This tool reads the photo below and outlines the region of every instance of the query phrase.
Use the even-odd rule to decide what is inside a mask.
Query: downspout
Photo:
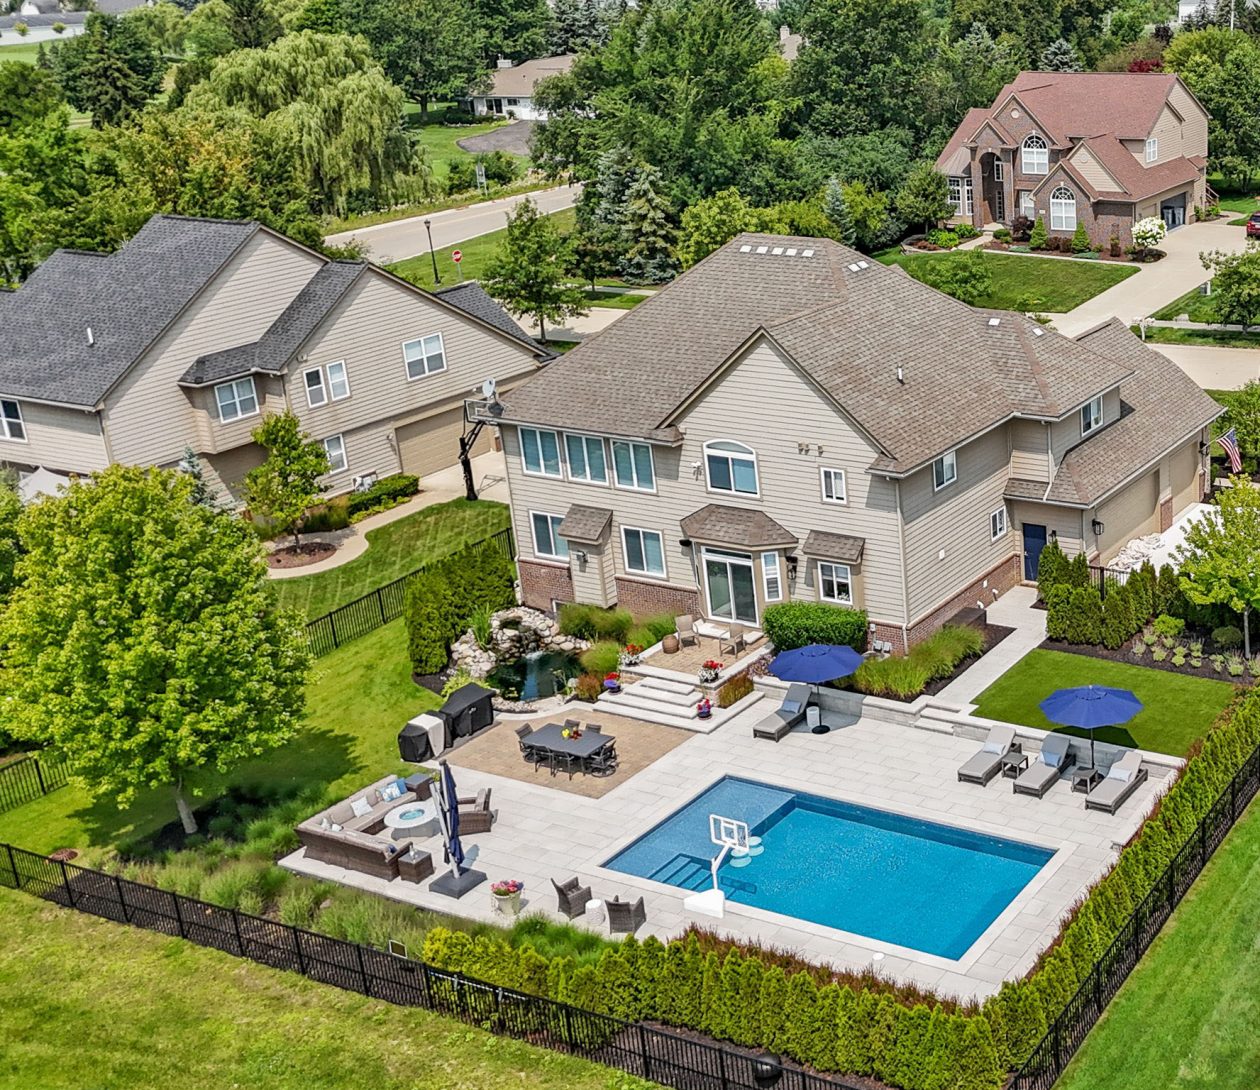
[[[900,626],[903,637],[903,649],[908,653],[908,625],[909,609],[904,520],[900,490],[900,481],[893,481],[896,492],[896,504],[901,572],[902,612],[903,614]]]

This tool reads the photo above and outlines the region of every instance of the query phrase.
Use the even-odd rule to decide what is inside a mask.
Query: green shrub
[[[1045,224],[1044,217],[1038,217],[1031,230],[1028,241],[1030,250],[1037,251],[1046,249],[1049,236]]]
[[[414,475],[398,473],[379,479],[369,488],[364,491],[351,493],[348,499],[348,509],[351,516],[387,508],[419,493],[419,478]]]
[[[1092,587],[1075,587],[1072,593],[1066,640],[1071,643],[1086,645],[1102,643],[1103,614],[1101,597],[1098,590]]]
[[[1163,565],[1159,570],[1156,578],[1154,592],[1153,613],[1181,615],[1178,611],[1182,597],[1177,570],[1171,565]]]
[[[747,673],[741,673],[731,678],[718,689],[717,696],[717,704],[721,709],[730,707],[754,691],[755,685]]]
[[[1211,638],[1214,645],[1223,650],[1232,650],[1241,647],[1243,643],[1243,633],[1239,628],[1232,626],[1221,626],[1212,631]]]
[[[996,241],[1007,243],[1011,242],[1013,237],[1011,232],[1008,228],[1000,227],[993,231],[993,236]]]
[[[860,693],[900,700],[910,700],[920,695],[932,678],[932,670],[925,662],[908,656],[893,655],[883,659],[869,659],[863,662],[853,676],[853,685]]]
[[[567,603],[560,606],[557,622],[559,631],[564,634],[587,640],[592,639],[595,631],[593,617],[597,607],[579,603]]]
[[[351,523],[348,504],[344,498],[338,497],[315,509],[305,518],[303,525],[303,532],[310,533],[329,532],[343,529]]]
[[[645,649],[660,641],[646,625],[639,624],[630,629],[625,642],[627,646],[632,644]]]
[[[320,905],[336,887],[326,883],[300,880],[290,884],[279,901],[277,914],[281,922],[292,926],[309,929],[312,925]]]
[[[676,632],[676,619],[672,614],[663,613],[650,616],[642,621],[642,626],[649,630],[653,638],[650,644],[644,644],[645,647],[659,642],[667,636]]]
[[[959,234],[951,230],[938,228],[930,231],[925,235],[927,243],[946,249],[950,249],[958,245],[960,238]]]
[[[971,224],[967,223],[961,223],[951,228],[960,240],[968,240],[979,237],[981,232]],[[999,228],[1000,231],[1005,231],[1005,228]],[[1009,231],[1006,232],[1009,238]],[[997,233],[995,230],[995,237]]]
[[[1091,586],[1091,572],[1087,557],[1083,552],[1079,552],[1070,559],[1065,566],[1065,575],[1063,581],[1074,587],[1081,588]]]
[[[865,611],[822,603],[800,602],[787,602],[768,606],[764,613],[763,626],[766,634],[776,651],[785,651],[815,643],[826,644],[847,645],[860,652],[865,651],[867,642],[867,615]]]
[[[262,876],[259,868],[276,869],[271,862],[255,863],[241,861],[228,864],[208,875],[201,884],[200,899],[227,908],[233,908],[257,913],[261,907],[262,896],[260,885]]]
[[[618,642],[610,641],[602,641],[592,645],[578,657],[584,672],[597,675],[601,680],[608,673],[618,670],[621,646]]]
[[[1156,634],[1162,637],[1168,637],[1175,638],[1180,636],[1184,630],[1186,624],[1182,619],[1165,614],[1160,614],[1153,623],[1153,628]]]
[[[979,630],[966,625],[950,625],[946,624],[927,639],[911,649],[909,656],[929,668],[933,680],[948,677],[962,661],[983,653],[985,640]]]
[[[1088,232],[1085,226],[1084,222],[1078,222],[1071,241],[1071,249],[1073,253],[1082,254],[1089,252],[1094,248],[1089,237]]]
[[[1138,626],[1133,613],[1131,596],[1126,585],[1109,582],[1107,594],[1103,604],[1102,642],[1105,647],[1114,650],[1120,647],[1136,633]]]
[[[1038,563],[1037,580],[1042,598],[1044,599],[1049,588],[1067,582],[1067,567],[1069,562],[1056,538],[1051,538],[1042,549]]]
[[[592,621],[595,640],[613,640],[620,644],[624,644],[634,623],[634,619],[628,611],[620,609],[595,609],[592,614]]]
[[[1139,623],[1144,625],[1155,612],[1155,574],[1149,564],[1145,564],[1136,571],[1131,572],[1125,584],[1129,591],[1135,617]]]
[[[1071,607],[1073,588],[1066,584],[1053,585],[1043,595],[1047,606],[1046,629],[1048,638],[1055,640],[1067,640],[1072,611]]]

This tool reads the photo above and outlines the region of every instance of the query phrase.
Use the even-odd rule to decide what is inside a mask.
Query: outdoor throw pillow
[[[368,815],[371,810],[371,806],[365,797],[361,797],[351,801],[351,811],[355,817],[362,817]]]
[[[1132,779],[1133,774],[1132,770],[1125,768],[1121,768],[1117,766],[1110,769],[1107,777],[1126,783]]]
[[[323,829],[328,829],[330,826],[330,822],[327,816],[325,816],[320,819],[319,827]]]
[[[1058,768],[1062,757],[1058,752],[1046,749],[1043,749],[1041,754],[1043,762],[1048,766],[1052,768]]]
[[[800,709],[800,702],[795,700],[785,700],[782,704],[782,710],[790,714],[796,714]]]
[[[397,780],[380,789],[378,793],[382,802],[392,801],[398,799],[402,793],[398,785]]]
[[[343,831],[343,826],[334,822],[331,827],[331,830],[335,832],[339,832]]]
[[[983,744],[982,748],[984,752],[999,754],[1003,752],[1003,747],[1000,742],[993,740],[986,740]]]

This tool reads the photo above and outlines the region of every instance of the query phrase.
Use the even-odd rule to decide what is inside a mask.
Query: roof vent
[[[991,327],[996,327],[1000,325],[1001,319],[996,317],[991,317],[988,321],[988,325]]]
[[[782,255],[784,252],[784,247],[778,246],[773,248],[771,252],[774,255]]]
[[[89,325],[86,329],[86,339],[88,346],[93,346],[95,342],[94,336],[92,328]]]
[[[763,255],[767,253],[769,248],[764,245],[756,247],[756,253]]]
[[[804,249],[800,255],[807,258],[814,256],[814,249]]]
[[[904,384],[904,371],[903,366],[899,364],[896,369],[896,376],[898,384]]]
[[[1033,336],[1038,337],[1044,336],[1044,330],[1039,327],[1036,327],[1032,330]]]
[[[749,253],[752,251],[752,247],[746,244],[741,246],[739,252],[744,253]]]

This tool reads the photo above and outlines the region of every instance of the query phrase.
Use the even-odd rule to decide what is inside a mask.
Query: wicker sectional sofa
[[[384,829],[384,815],[392,809],[416,798],[415,792],[407,791],[396,798],[382,801],[379,792],[398,779],[391,774],[329,808],[319,812],[297,826],[296,831],[308,858],[387,879],[399,876],[399,857],[407,845],[393,840]],[[364,797],[371,806],[364,816],[354,816],[352,803]]]

